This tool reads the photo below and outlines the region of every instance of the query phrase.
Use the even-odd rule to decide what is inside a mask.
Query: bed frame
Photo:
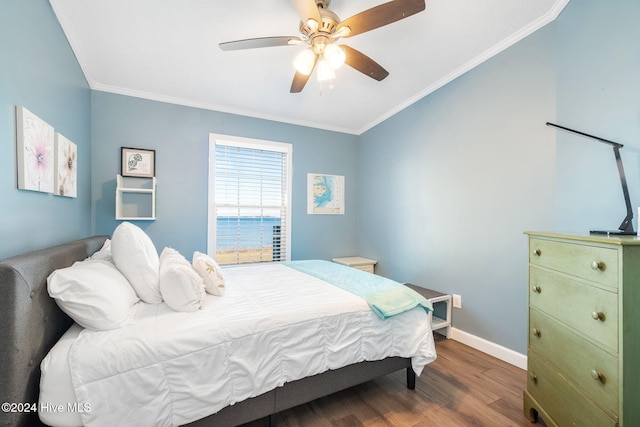
[[[68,267],[76,261],[84,259],[98,250],[109,236],[94,236],[0,261],[0,400],[14,405],[15,411],[0,411],[0,425],[25,426],[41,425],[36,412],[38,402],[41,361],[73,322],[68,316],[61,311],[47,292],[46,279],[55,269]],[[390,373],[402,369],[407,370],[407,388],[415,389],[415,376],[408,358],[393,357],[379,361],[358,363],[292,382],[261,395],[225,408],[215,414],[190,424],[192,426],[237,425],[266,417],[272,420],[270,415]]]

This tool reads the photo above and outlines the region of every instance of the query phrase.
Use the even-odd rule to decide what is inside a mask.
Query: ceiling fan
[[[223,42],[218,45],[224,51],[290,45],[307,45],[306,49],[300,52],[295,59],[294,64],[296,70],[291,87],[290,92],[297,93],[302,91],[313,71],[317,68],[318,81],[331,80],[335,77],[334,71],[344,63],[379,82],[388,76],[388,71],[363,53],[346,45],[336,45],[337,39],[351,37],[375,29],[400,20],[424,10],[425,0],[394,0],[374,7],[342,20],[328,8],[331,0],[291,0],[301,20],[299,27],[301,36],[287,36],[265,37]]]

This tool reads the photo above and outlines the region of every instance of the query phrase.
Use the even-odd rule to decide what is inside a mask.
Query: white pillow
[[[96,251],[94,254],[89,257],[89,259],[96,260],[103,260],[113,262],[111,247],[111,239],[106,239],[103,245],[100,250]]]
[[[175,311],[193,312],[201,309],[204,304],[205,292],[203,282],[201,278],[194,270],[189,263],[179,252],[172,248],[164,248],[160,256],[160,289],[165,302],[169,307]]]
[[[85,328],[93,330],[106,330],[118,328],[128,323],[133,319],[139,299],[135,292],[127,280],[112,263],[102,260],[86,260],[77,262],[70,267],[56,270],[47,278],[48,293],[55,300],[59,307],[77,323]]]
[[[149,236],[140,228],[129,222],[122,222],[114,231],[111,241],[111,247],[114,264],[127,279],[139,297],[145,302],[155,304],[163,302],[159,287],[159,259],[157,251]]]
[[[224,275],[221,268],[213,258],[203,253],[196,251],[193,255],[192,264],[193,268],[203,279],[206,292],[213,295],[219,296],[223,296],[225,291]]]

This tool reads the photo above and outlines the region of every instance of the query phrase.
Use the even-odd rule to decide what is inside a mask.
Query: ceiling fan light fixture
[[[329,81],[335,79],[335,73],[333,68],[332,68],[327,60],[323,58],[318,62],[317,73],[317,78],[319,82]]]
[[[306,22],[306,26],[310,28],[312,31],[313,32],[317,31],[319,27],[319,23],[314,19],[308,19]]]
[[[315,60],[315,54],[311,48],[307,48],[299,53],[294,60],[294,66],[296,70],[300,73],[304,75],[308,75],[312,72]]]
[[[334,44],[330,44],[325,47],[324,53],[324,58],[328,63],[329,67],[334,70],[340,68],[344,63],[346,58],[346,54],[344,50],[339,46]]]

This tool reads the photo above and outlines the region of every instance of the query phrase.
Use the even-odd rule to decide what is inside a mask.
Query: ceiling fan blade
[[[302,91],[306,84],[316,67],[319,58],[317,54],[314,61],[313,66],[310,73],[306,75],[297,71],[294,76],[290,90],[290,93],[298,93]]]
[[[344,49],[346,56],[345,63],[356,70],[378,81],[382,80],[388,76],[389,72],[369,57],[357,50],[345,45],[340,45],[340,47]]]
[[[315,0],[291,0],[302,22],[306,24],[309,19],[315,20],[319,25],[322,21],[322,20]]]
[[[270,47],[279,46],[296,45],[304,41],[296,36],[277,36],[275,37],[267,37],[239,40],[219,43],[220,48],[225,51],[247,49]]]
[[[310,77],[311,74],[307,75],[305,75],[296,71],[290,90],[290,93],[298,93],[302,91]]]
[[[337,25],[336,32],[345,27],[350,27],[350,32],[342,37],[348,37],[363,33],[386,25],[397,21],[422,11],[425,10],[425,0],[394,0],[364,11],[344,20]]]

